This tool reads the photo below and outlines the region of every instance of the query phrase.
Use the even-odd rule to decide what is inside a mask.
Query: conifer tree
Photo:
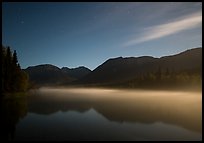
[[[2,47],[2,82],[2,92],[9,92],[24,91],[27,89],[28,83],[28,76],[25,72],[21,70],[20,65],[18,62],[17,53],[15,49],[13,53],[12,52],[10,48],[10,47],[5,48],[2,44]]]

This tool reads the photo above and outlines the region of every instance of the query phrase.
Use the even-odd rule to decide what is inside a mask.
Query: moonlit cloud
[[[152,40],[157,39],[174,34],[180,32],[184,30],[186,30],[194,28],[200,24],[202,23],[202,12],[200,11],[193,14],[180,18],[175,21],[163,24],[150,27],[144,29],[144,32],[142,33],[134,39],[128,41],[123,45],[126,47],[134,45],[140,43]]]

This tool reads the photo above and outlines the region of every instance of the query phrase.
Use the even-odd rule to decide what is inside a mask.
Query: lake
[[[124,90],[108,89],[86,88],[41,88],[38,90],[29,91],[28,95],[19,96],[14,99],[8,98],[4,99],[2,104],[3,108],[1,124],[2,126],[4,139],[15,140],[88,140],[171,140],[181,140],[185,141],[192,140],[202,140],[202,92],[163,91],[137,90]]]

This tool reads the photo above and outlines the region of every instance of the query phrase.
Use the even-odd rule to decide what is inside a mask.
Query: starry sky
[[[202,47],[202,2],[157,2],[144,2],[139,2],[113,3],[107,2],[71,3],[65,2],[55,3],[29,2],[30,3],[22,2],[15,3],[11,2],[2,2],[2,44],[5,46],[10,46],[12,50],[16,50],[21,68],[25,68],[40,64],[52,64],[61,67],[67,67],[72,68],[80,66],[86,66],[92,70],[110,58],[121,57],[128,57],[149,56],[158,57],[176,54],[185,50],[197,47]]]

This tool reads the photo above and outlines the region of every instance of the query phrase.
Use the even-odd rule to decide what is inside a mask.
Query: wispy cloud
[[[194,13],[190,15],[184,16],[186,17],[182,17],[172,22],[167,23],[150,27],[145,28],[143,32],[143,33],[140,34],[133,39],[130,40],[125,43],[124,44],[125,47],[131,46],[139,43],[146,42],[152,40],[157,39],[174,34],[175,34],[184,30],[195,28],[197,26],[202,23],[202,12],[200,11],[195,13]]]

